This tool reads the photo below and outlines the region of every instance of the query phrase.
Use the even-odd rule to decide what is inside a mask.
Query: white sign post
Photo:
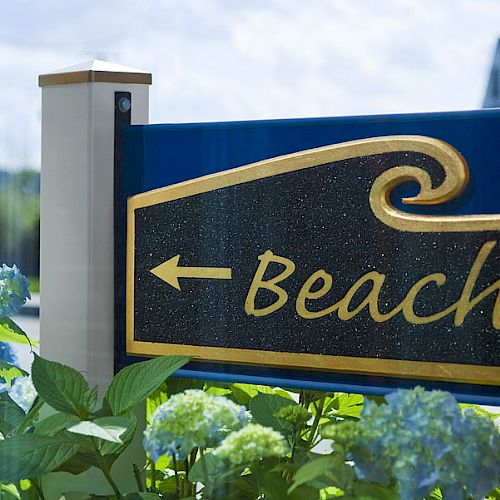
[[[41,292],[40,321],[41,355],[49,359],[65,363],[82,372],[91,386],[97,386],[101,395],[113,376],[114,350],[114,144],[115,91],[130,92],[132,101],[131,124],[148,124],[149,89],[151,74],[126,67],[95,60],[39,76],[39,84],[42,88],[42,163],[41,186],[41,263],[40,276]],[[123,476],[124,481],[133,485],[133,475],[130,469]]]

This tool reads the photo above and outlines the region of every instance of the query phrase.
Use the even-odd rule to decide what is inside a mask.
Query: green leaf
[[[119,496],[121,500],[152,500],[162,498],[165,500],[174,500],[178,497],[162,494],[161,496],[154,493],[135,492]],[[68,497],[68,500],[114,500],[117,498],[115,496],[105,495],[85,494],[87,496],[77,497],[73,497],[75,496]],[[181,500],[188,500],[187,497]],[[194,497],[189,497],[194,500]]]
[[[206,389],[205,390],[206,393],[212,396],[227,396],[231,394],[231,390],[227,388],[217,387],[210,387]]]
[[[131,365],[121,370],[113,379],[105,394],[105,399],[108,403],[113,415],[120,415],[128,412],[139,403],[143,401],[159,387],[165,380],[170,375],[189,361],[189,357],[179,356],[171,356],[169,357],[161,357]]]
[[[500,487],[497,487],[497,488],[493,490],[488,494],[487,499],[488,500],[500,500]]]
[[[318,499],[320,498],[319,493],[319,488],[308,485],[302,485],[296,489],[287,497],[291,500]]]
[[[146,418],[147,422],[150,422],[152,416],[156,410],[160,405],[168,400],[168,397],[166,384],[162,384],[159,388],[154,391],[146,400]]]
[[[297,404],[294,400],[271,394],[260,393],[249,401],[249,408],[255,420],[260,424],[265,426],[274,428],[275,430],[282,431],[286,430],[286,423],[279,420],[274,415],[277,411],[284,407]]]
[[[251,386],[255,389],[260,393],[267,394],[275,394],[277,389],[267,385],[252,384]]]
[[[80,421],[77,416],[64,413],[56,413],[49,416],[37,423],[34,428],[34,433],[38,435],[53,436],[59,432]]]
[[[28,479],[24,479],[19,481],[18,490],[20,494],[22,500],[40,500],[38,492],[33,481],[31,481]]]
[[[135,434],[136,429],[137,425],[137,419],[133,412],[124,417],[119,417],[123,420],[123,424],[126,428],[125,432],[119,436],[123,444],[121,444],[107,441],[103,441],[100,445],[100,451],[101,455],[105,456],[112,455],[111,462],[114,462],[119,455],[125,450],[132,440]]]
[[[344,491],[341,489],[337,488],[333,486],[329,486],[324,488],[323,488],[320,493],[320,498],[323,500],[334,498],[338,498],[339,497],[344,498]]]
[[[160,480],[156,479],[155,482],[156,486],[156,490],[162,492],[162,494],[166,494],[165,493],[174,495],[177,490],[176,479],[174,475],[170,476],[165,476],[162,472],[161,474],[157,474],[156,478],[161,477],[167,477]],[[146,479],[146,485],[147,489],[151,489],[152,485],[151,476],[149,473]],[[175,494],[174,499],[178,498]]]
[[[236,402],[243,405],[248,406],[250,399],[256,396],[260,393],[267,394],[273,394],[283,396],[284,398],[293,399],[287,392],[281,389],[263,385],[258,385],[239,383],[235,383],[233,384],[229,384],[229,388],[231,389],[234,398]]]
[[[152,493],[137,492],[135,493],[130,493],[123,496],[122,497],[123,499],[130,500],[151,500],[160,498],[158,494]]]
[[[307,463],[298,470],[294,477],[293,485],[288,490],[289,494],[294,491],[297,487],[320,477],[334,468],[336,461],[333,457],[328,455],[317,459]]]
[[[4,499],[4,492],[9,494],[9,498],[12,497],[17,499],[21,498],[17,488],[14,484],[10,483],[12,484],[0,484],[0,497]]]
[[[165,500],[176,500],[177,496],[166,495],[162,492],[161,496],[154,493],[144,493],[138,492],[136,493],[129,493],[125,495],[120,495],[120,500],[152,500],[162,498]],[[74,492],[70,492],[73,494],[67,499],[76,500],[113,500],[117,498],[115,496],[105,495],[91,495],[82,492],[82,494],[87,496],[78,497],[74,496]],[[181,500],[188,500],[186,496]],[[193,496],[188,498],[192,498],[195,500]]]
[[[58,500],[89,500],[93,498],[98,498],[97,496],[95,497],[92,495],[88,493],[81,491],[76,491],[70,490],[72,491],[66,491],[60,496]],[[106,498],[110,500],[110,499],[110,496],[102,497],[100,498]]]
[[[156,471],[163,471],[168,468],[172,469],[173,461],[169,454],[165,454],[161,456],[160,456],[158,460],[156,462],[152,462],[150,468],[151,470],[151,466],[154,465]]]
[[[96,386],[88,391],[86,398],[86,403],[88,408],[90,412],[93,412],[96,406],[98,397],[97,390]]]
[[[27,372],[16,366],[0,358],[0,378],[2,378],[10,389],[12,381],[17,377],[26,376],[30,375]]]
[[[18,428],[23,422],[26,416],[24,412],[10,397],[7,393],[1,393],[0,398],[0,432],[5,436]]]
[[[199,482],[207,485],[207,480],[210,482],[215,482],[225,471],[226,473],[228,467],[226,462],[221,459],[214,453],[207,453],[194,464],[190,470],[188,479],[192,482]],[[207,471],[208,479],[205,475],[204,468]]]
[[[238,404],[244,405],[248,407],[250,399],[256,396],[258,392],[257,390],[252,390],[248,388],[249,384],[229,384],[233,397]]]
[[[265,498],[268,498],[272,500],[285,499],[287,498],[287,488],[288,484],[281,474],[275,473],[271,473],[267,471],[263,472],[259,470],[252,470],[252,473],[256,476],[256,480],[258,484],[259,491],[261,491],[265,494]],[[314,496],[308,498],[314,499]]]
[[[335,465],[331,470],[326,473],[326,478],[329,484],[344,490],[350,489],[355,477],[353,467],[345,463],[343,456],[334,454],[332,457],[335,461]]]
[[[121,444],[123,443],[120,437],[127,429],[127,427],[130,423],[128,418],[123,417],[104,417],[89,421],[82,421],[66,429],[70,432],[99,438],[108,441]]]
[[[171,377],[166,384],[166,391],[169,396],[185,391],[187,389],[198,389],[203,390],[205,383],[204,381],[187,378]]]
[[[92,466],[100,468],[102,465],[100,457],[96,454],[95,450],[91,451],[85,450],[82,445],[81,451],[78,452],[68,460],[55,469],[55,471],[65,471],[76,475],[86,470]],[[82,438],[86,436],[72,435],[77,438],[71,441],[78,445],[78,437]],[[105,462],[111,468],[112,463]]]
[[[363,395],[357,394],[340,393],[338,396],[338,405],[336,413],[335,411],[335,416],[345,418],[350,418],[359,419],[362,411],[364,399]]]
[[[375,483],[363,482],[355,482],[353,488],[354,498],[367,498],[371,500],[396,500],[400,498],[399,494],[395,491],[389,488]]]
[[[37,395],[30,408],[21,426],[17,430],[19,434],[23,433],[33,425],[38,420],[40,411],[45,403],[41,398]]]
[[[35,341],[32,341],[26,334],[14,321],[9,318],[5,317],[0,317],[0,342],[9,342],[32,345],[35,345],[39,342]]]
[[[22,491],[27,491],[33,486],[31,481],[28,479],[23,479],[19,481],[19,485]]]
[[[88,418],[93,407],[94,395],[94,391],[90,390],[84,378],[79,372],[68,366],[41,358],[35,354],[35,358],[32,367],[32,376],[33,382],[38,393],[45,401],[55,409],[70,414],[76,415],[82,419]]]
[[[273,392],[275,394],[287,399],[289,399],[295,402],[295,400],[291,394],[284,390],[279,388],[275,388]]]
[[[491,418],[494,422],[499,416],[500,418],[500,413],[497,412],[493,413],[482,407],[478,405],[474,404],[470,404],[460,403],[459,405],[461,409],[465,410],[466,409],[471,409],[477,414],[481,416],[485,416]]]
[[[78,475],[88,470],[92,466],[87,462],[83,461],[79,459],[79,453],[78,453],[72,457],[68,460],[55,469],[54,468],[54,472],[67,472],[73,475]]]
[[[39,436],[27,434],[23,434],[6,439],[0,442],[0,481],[11,483],[17,483],[19,480],[27,478],[34,478],[52,471],[76,453],[79,447],[73,443],[53,437]]]

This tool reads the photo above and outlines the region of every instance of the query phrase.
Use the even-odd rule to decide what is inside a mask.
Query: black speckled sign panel
[[[396,229],[380,221],[370,205],[370,194],[376,178],[393,167],[407,164],[429,172],[434,187],[444,183],[443,169],[436,159],[421,152],[403,151],[367,155],[290,171],[193,194],[188,188],[185,195],[163,202],[129,206],[129,231],[133,231],[133,246],[128,249],[129,275],[127,315],[130,352],[145,355],[180,352],[200,358],[283,366],[298,366],[312,369],[398,375],[494,384],[499,372],[498,298],[498,265],[500,253],[497,230],[435,232]],[[477,272],[468,299],[464,298],[464,289],[474,267]],[[161,266],[170,261],[168,272],[178,273],[171,283],[163,278]],[[461,300],[463,317],[452,306]],[[429,280],[415,288],[416,282],[430,276]],[[473,303],[482,292],[484,297]]]

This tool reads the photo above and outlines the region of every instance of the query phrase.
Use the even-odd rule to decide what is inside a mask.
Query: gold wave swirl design
[[[437,205],[453,200],[463,191],[469,180],[469,169],[466,161],[456,149],[444,141],[424,136],[395,136],[379,140],[390,139],[390,148],[399,151],[415,151],[426,155],[435,159],[443,169],[445,174],[444,181],[434,189],[429,174],[421,168],[410,166],[397,166],[386,171],[376,178],[370,192],[370,206],[375,216],[385,224],[398,230],[412,232],[468,232],[500,230],[500,215],[496,214],[486,215],[480,214],[455,216],[431,215],[422,215],[404,212],[394,207],[390,200],[391,192],[399,185],[409,181],[416,181],[420,187],[420,192],[416,196],[402,199],[405,204],[428,205]],[[380,149],[386,149],[383,144]]]
[[[437,205],[453,200],[463,191],[469,180],[469,169],[466,161],[456,149],[444,141],[430,137],[414,135],[395,135],[364,139],[335,144],[268,159],[241,167],[220,172],[154,190],[131,197],[128,204],[130,210],[152,205],[273,176],[345,160],[387,153],[408,152],[420,153],[435,159],[444,170],[444,181],[439,185],[433,188],[430,174],[421,168],[409,165],[402,165],[393,167],[384,172],[376,178],[370,191],[369,201],[373,214],[384,224],[397,230],[409,232],[471,232],[500,230],[500,214],[487,214],[450,216],[446,215],[424,215],[405,212],[395,207],[390,200],[391,193],[398,185],[410,181],[416,181],[421,188],[417,196],[402,199],[405,204],[426,205]]]

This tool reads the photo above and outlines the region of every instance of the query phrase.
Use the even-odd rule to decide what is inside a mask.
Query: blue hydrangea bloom
[[[17,364],[17,357],[12,345],[13,344],[11,344],[7,342],[0,342],[0,359],[8,362],[12,364]]]
[[[0,268],[0,317],[9,317],[15,315],[26,301],[26,299],[31,299],[29,291],[29,281],[19,270],[16,265],[11,268],[4,264]]]
[[[408,500],[423,499],[439,486],[445,500],[480,499],[497,486],[500,475],[500,434],[491,419],[477,414],[472,410],[462,411],[451,394],[440,391],[424,391],[421,387],[413,390],[399,390],[386,397],[388,404],[378,405],[372,401],[366,401],[359,426],[358,439],[352,453],[358,478],[387,485],[391,477],[397,481],[401,497]]]

